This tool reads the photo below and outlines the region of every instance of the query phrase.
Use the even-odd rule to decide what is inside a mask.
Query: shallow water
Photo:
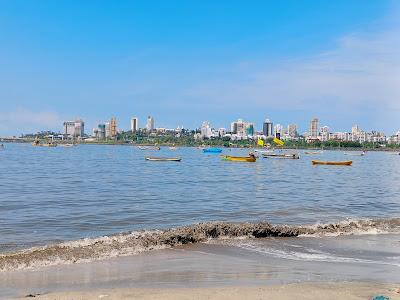
[[[350,156],[354,163],[352,167],[311,166],[311,159],[342,160],[351,158],[338,151],[326,151],[321,155],[303,155],[299,160],[260,159],[255,163],[236,163],[221,161],[217,155],[203,154],[201,150],[190,148],[180,148],[176,151],[169,151],[166,147],[160,151],[144,151],[130,146],[110,146],[82,145],[72,148],[51,148],[33,147],[28,144],[7,144],[4,150],[0,152],[0,252],[10,251],[53,242],[105,235],[131,230],[167,228],[206,221],[254,222],[264,220],[274,223],[302,224],[320,222],[325,223],[351,218],[400,217],[400,157],[380,152],[371,152],[365,157]],[[145,155],[182,156],[182,163],[147,162],[143,159]],[[248,150],[223,150],[227,153],[244,153]]]
[[[261,158],[255,163],[238,163],[222,161],[216,154],[204,154],[201,150],[193,148],[179,148],[176,152],[164,148],[160,151],[145,151],[129,146],[80,145],[72,148],[51,148],[33,147],[29,144],[6,144],[5,149],[0,152],[0,253],[8,252],[60,242],[140,230],[163,229],[209,221],[254,222],[265,220],[273,224],[296,224],[335,223],[348,219],[364,219],[377,218],[384,220],[400,217],[400,157],[385,152],[371,152],[364,156],[347,156],[341,151],[325,151],[320,155],[306,155],[301,151],[299,160],[265,159]],[[354,160],[353,167],[322,166],[311,166],[311,159],[332,160]],[[182,162],[148,162],[143,158],[150,155],[171,156],[182,156]],[[245,155],[248,150],[224,149],[224,154]],[[367,228],[372,233],[382,233],[372,228]]]

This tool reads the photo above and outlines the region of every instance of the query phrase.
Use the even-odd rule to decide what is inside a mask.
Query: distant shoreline
[[[280,150],[310,150],[321,151],[325,150],[336,151],[368,151],[391,152],[400,152],[400,146],[392,148],[392,147],[371,148],[357,147],[314,147],[310,145],[310,147],[290,147],[286,146],[282,147],[276,147],[273,149]],[[186,147],[190,148],[209,147],[217,147],[225,149],[263,149],[265,148],[260,148],[254,145],[246,146],[234,145],[230,145],[229,147],[222,145],[198,144],[200,145],[179,144],[173,143],[156,143],[159,147]],[[131,146],[135,147],[146,146],[154,146],[155,143],[133,143],[130,141],[89,141],[91,142],[80,141],[75,144],[82,145],[98,145],[121,146]],[[10,139],[4,138],[0,139],[0,143],[32,143],[35,139]],[[57,144],[70,144],[72,141],[56,141]],[[47,139],[40,139],[39,141],[43,142],[47,142]]]

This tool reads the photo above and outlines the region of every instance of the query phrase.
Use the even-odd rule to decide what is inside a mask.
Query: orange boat
[[[351,166],[353,161],[322,161],[312,160],[312,164],[315,165],[334,165],[345,166]]]

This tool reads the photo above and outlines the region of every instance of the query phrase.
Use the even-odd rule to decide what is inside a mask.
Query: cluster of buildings
[[[325,142],[330,141],[340,141],[366,143],[379,143],[400,144],[400,131],[391,136],[387,137],[383,132],[375,131],[368,132],[364,131],[357,125],[353,125],[351,132],[331,132],[328,126],[320,126],[319,118],[313,118],[310,122],[308,131],[301,135],[298,132],[298,128],[296,124],[290,124],[286,126],[279,124],[274,124],[270,119],[266,119],[263,123],[262,127],[262,131],[256,131],[254,123],[244,121],[240,119],[231,123],[230,132],[224,128],[214,129],[208,121],[203,122],[199,133],[194,137],[202,139],[207,138],[225,137],[232,140],[253,139],[264,139],[278,137],[283,140],[304,140],[309,143],[317,141]]]
[[[386,136],[383,132],[375,131],[367,132],[361,129],[358,125],[354,125],[350,132],[331,132],[329,126],[320,126],[319,118],[313,118],[309,124],[309,130],[300,136],[296,123],[285,126],[279,123],[274,125],[272,121],[267,118],[262,124],[262,131],[257,131],[254,123],[239,119],[231,123],[228,131],[226,128],[213,128],[209,121],[204,121],[193,137],[196,139],[227,138],[231,140],[264,139],[278,137],[283,140],[304,140],[309,143],[317,141],[325,142],[330,141],[338,141],[368,143],[379,143],[400,144],[400,131],[390,136]],[[91,137],[85,136],[84,121],[80,119],[73,121],[67,121],[63,123],[64,129],[62,136],[63,138],[100,140],[109,139],[115,139],[119,132],[117,126],[117,119],[114,117],[108,121],[100,124],[93,130]],[[176,129],[156,128],[154,118],[148,115],[144,129],[139,127],[139,119],[133,116],[130,121],[130,129],[132,133],[143,131],[151,135],[163,134],[172,132],[176,133],[184,129],[179,127]]]

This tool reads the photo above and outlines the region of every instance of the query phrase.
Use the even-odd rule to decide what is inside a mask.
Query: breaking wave
[[[133,255],[150,250],[168,248],[173,246],[205,242],[211,239],[225,238],[253,238],[276,237],[323,236],[332,236],[357,234],[369,234],[400,233],[400,217],[390,219],[372,219],[348,220],[335,223],[308,225],[274,225],[267,222],[253,223],[237,223],[215,222],[203,223],[164,230],[130,232],[96,238],[89,238],[40,247],[36,247],[20,251],[0,255],[0,271],[26,269],[44,266],[82,262],[86,262],[119,256]]]

